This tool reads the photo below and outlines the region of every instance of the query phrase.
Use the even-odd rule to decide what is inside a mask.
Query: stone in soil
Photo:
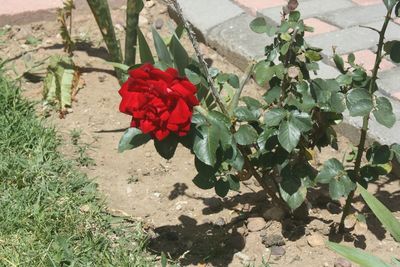
[[[267,220],[271,220],[278,221],[282,220],[285,216],[285,212],[282,208],[278,207],[274,206],[276,207],[273,207],[264,212],[263,217]]]
[[[164,23],[162,19],[160,18],[156,19],[156,20],[154,24],[155,28],[159,30],[163,27]]]
[[[273,246],[269,249],[271,250],[271,255],[277,256],[281,256],[285,255],[286,251],[282,246]]]
[[[262,242],[267,248],[275,246],[281,246],[285,245],[285,241],[283,236],[279,234],[273,234],[269,235],[267,234],[260,237],[262,238]]]
[[[352,264],[347,260],[343,258],[340,258],[336,259],[336,260],[334,264],[334,267],[352,267]]]
[[[260,231],[266,227],[266,223],[264,219],[265,218],[259,217],[252,217],[247,220],[247,229],[251,232],[256,232]]]
[[[215,227],[216,226],[223,227],[226,223],[224,218],[220,217],[214,222]]]
[[[325,243],[324,239],[322,235],[316,232],[317,233],[314,233],[309,236],[307,236],[307,240],[308,244],[312,247],[320,247],[325,245]]]
[[[238,252],[233,255],[238,258],[241,262],[242,264],[246,265],[250,264],[251,261],[253,261],[251,257],[247,255],[242,252]]]
[[[312,230],[312,231],[321,233],[323,235],[329,235],[330,231],[330,225],[320,220],[316,219],[312,221],[311,221],[309,225],[308,224],[308,229]]]

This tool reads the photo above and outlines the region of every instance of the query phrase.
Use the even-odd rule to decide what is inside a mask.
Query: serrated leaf
[[[262,17],[257,17],[259,18],[256,18],[252,21],[250,23],[250,28],[253,32],[261,34],[267,32],[267,24],[266,20]]]
[[[360,249],[346,246],[334,243],[328,241],[327,244],[328,248],[336,252],[342,256],[364,267],[391,267],[391,266],[387,264],[380,259]]]
[[[230,186],[229,182],[221,178],[221,179],[218,180],[215,185],[215,191],[217,195],[221,197],[225,197],[228,193],[230,188]]]
[[[379,200],[369,193],[366,189],[359,185],[358,184],[358,189],[359,189],[362,196],[369,207],[374,213],[386,229],[388,231],[389,231],[394,238],[397,242],[400,242],[400,223],[394,216],[389,209],[384,206]]]
[[[275,73],[275,71],[273,67],[271,67],[269,62],[268,62],[263,61],[256,64],[254,71],[255,75],[255,79],[258,85],[263,86],[265,86],[266,83],[271,80]]]
[[[142,31],[138,27],[138,41],[140,58],[142,63],[147,63],[154,64],[154,59],[152,53],[146,40],[144,36]]]
[[[292,152],[297,145],[300,139],[301,133],[299,129],[292,123],[288,121],[284,121],[280,124],[278,138],[279,142],[284,149],[290,153],[291,152]]]
[[[256,142],[258,137],[257,131],[251,126],[246,124],[247,125],[241,125],[238,130],[234,135],[236,142],[240,145],[248,145],[252,144]]]
[[[124,134],[121,138],[118,147],[118,152],[121,153],[127,150],[133,149],[142,145],[148,142],[151,138],[151,136],[147,134],[143,134],[141,130],[136,128],[130,128],[126,130]]]
[[[239,191],[240,189],[240,181],[236,176],[232,175],[228,175],[227,178],[229,183],[230,189],[231,190],[235,191]]]
[[[246,107],[242,106],[235,108],[234,113],[235,117],[240,121],[244,122],[245,121],[249,122],[252,121],[257,121],[258,119],[253,112],[253,111]]]
[[[189,81],[195,85],[197,85],[201,83],[201,78],[198,74],[194,72],[189,69],[185,69],[184,72],[185,70],[185,75],[189,80]]]
[[[296,110],[291,113],[291,115],[290,122],[294,124],[298,130],[299,129],[302,132],[306,132],[311,130],[313,128],[313,124],[311,118],[311,117],[308,113],[302,112]]]
[[[200,188],[204,190],[211,189],[215,187],[216,181],[216,177],[213,175],[210,176],[199,173],[200,174],[197,174],[193,180],[192,180],[195,185]]]
[[[159,155],[168,160],[172,158],[174,156],[178,143],[178,139],[175,135],[171,134],[170,135],[161,141],[160,141],[156,139],[154,141],[154,145]]]
[[[355,88],[355,89],[350,90],[347,95],[347,107],[349,110],[350,115],[354,117],[357,116],[365,116],[369,114],[372,110],[373,108],[373,104],[371,96],[367,90],[359,88]]]
[[[390,57],[392,61],[396,63],[400,63],[400,41],[393,41],[391,46],[390,53]]]
[[[345,95],[342,93],[332,93],[330,103],[330,110],[337,113],[343,113],[346,109],[346,102]]]
[[[278,126],[281,122],[288,114],[289,113],[285,110],[281,108],[272,108],[272,109],[266,112],[264,116],[264,121],[265,125],[269,127],[274,126]]]
[[[262,105],[259,100],[256,99],[248,96],[245,96],[240,98],[240,100],[244,102],[249,109],[254,110],[252,109],[257,109],[262,108]]]
[[[216,163],[216,153],[219,146],[219,128],[214,125],[204,125],[199,127],[196,133],[193,149],[198,159],[204,163],[210,166],[214,166]]]
[[[167,46],[162,38],[156,30],[155,28],[152,28],[152,31],[154,43],[157,53],[159,60],[165,63],[169,66],[173,66],[173,62],[169,51]]]
[[[393,127],[394,123],[395,125],[396,119],[394,112],[393,114],[393,109],[390,101],[385,97],[378,97],[376,100],[376,108],[373,112],[374,116],[379,123],[389,128]]]
[[[280,186],[280,190],[282,197],[291,209],[292,211],[297,209],[298,208],[299,208],[306,198],[307,192],[307,188],[303,186],[301,186],[297,192],[291,195],[286,192]]]
[[[344,172],[344,168],[342,163],[338,160],[334,158],[328,160],[324,163],[322,168],[316,178],[316,182],[317,182],[325,184],[330,183],[331,180],[343,174]]]
[[[281,92],[281,88],[278,86],[274,86],[266,92],[263,96],[263,97],[267,104],[271,104],[278,100],[280,96]]]

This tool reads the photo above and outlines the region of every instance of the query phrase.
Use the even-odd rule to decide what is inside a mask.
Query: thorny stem
[[[379,68],[382,58],[382,52],[384,44],[385,34],[389,23],[391,19],[392,8],[390,9],[386,15],[384,23],[380,32],[379,33],[379,39],[375,62],[369,87],[369,93],[372,94],[376,89],[376,82]],[[370,113],[364,117],[361,132],[354,169],[355,181],[357,184],[361,179],[360,172],[361,164],[365,148],[366,141],[369,124]],[[339,227],[339,232],[343,232],[345,227],[344,222],[350,211],[351,204],[353,200],[355,193],[355,189],[349,194],[344,207]]]
[[[183,25],[187,32],[190,40],[194,49],[200,65],[202,69],[204,74],[205,74],[213,96],[217,104],[221,110],[225,114],[229,114],[226,107],[221,100],[220,94],[215,86],[212,78],[209,73],[209,69],[205,60],[201,52],[200,53],[199,43],[196,38],[190,23],[186,19],[183,14],[182,10],[179,4],[176,0],[171,0],[167,2],[176,12],[180,20],[182,21]]]

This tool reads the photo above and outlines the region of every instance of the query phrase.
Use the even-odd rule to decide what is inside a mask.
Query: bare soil
[[[383,228],[358,197],[353,206],[353,214],[346,223],[350,230],[344,235],[336,235],[333,227],[340,219],[341,203],[330,202],[324,189],[310,191],[310,217],[306,220],[288,218],[276,221],[270,219],[258,220],[250,228],[251,217],[261,218],[270,207],[261,187],[253,180],[244,183],[238,193],[231,192],[226,198],[218,198],[213,190],[204,191],[196,187],[191,181],[195,175],[194,158],[186,148],[179,147],[174,158],[168,161],[161,158],[156,152],[151,142],[135,150],[119,154],[116,147],[123,132],[129,125],[130,118],[118,112],[120,98],[118,94],[119,85],[112,73],[112,67],[106,63],[107,53],[94,20],[87,10],[78,10],[74,15],[73,35],[80,38],[73,60],[81,68],[81,89],[77,95],[70,114],[60,120],[55,112],[47,121],[57,127],[63,139],[63,151],[70,157],[76,157],[76,147],[71,143],[70,134],[72,130],[82,130],[81,142],[91,145],[87,155],[95,160],[95,166],[81,168],[98,183],[99,189],[106,199],[110,212],[117,215],[126,215],[143,222],[150,238],[149,251],[157,255],[163,251],[183,266],[240,266],[249,265],[260,266],[263,260],[274,266],[333,266],[338,263],[339,256],[324,247],[323,241],[329,240],[364,249],[388,261],[393,257],[400,255],[400,246]],[[25,64],[63,51],[56,22],[44,22],[12,27],[6,35],[0,37],[0,58],[12,58],[17,72],[24,70]],[[399,179],[384,177],[370,188],[400,219],[400,190]],[[158,19],[163,21],[162,34],[166,35],[175,24],[168,16],[165,5],[155,2],[153,7],[146,7],[141,26],[146,36],[150,39],[149,29]],[[211,49],[202,45],[203,52],[213,65],[226,72],[241,73],[236,67]],[[314,165],[320,165],[324,160],[334,157],[342,158],[344,152],[350,150],[349,141],[341,135],[339,152],[329,149],[316,154]],[[23,80],[22,85],[25,96],[40,101],[42,92],[42,82],[31,82]],[[125,11],[121,8],[112,11],[118,34],[122,37]],[[246,89],[247,94],[259,97],[265,89],[259,88],[251,82]],[[43,40],[37,47],[25,44],[26,40],[31,35]],[[367,224],[356,220],[357,213],[366,214]],[[184,39],[184,45],[189,48],[191,43]],[[267,249],[263,242],[272,246]],[[10,69],[10,75],[15,76]]]

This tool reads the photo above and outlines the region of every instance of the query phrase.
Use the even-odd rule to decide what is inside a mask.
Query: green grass
[[[74,168],[74,163],[66,159],[57,151],[60,143],[54,128],[46,128],[36,116],[32,103],[22,98],[18,88],[4,79],[0,72],[0,266],[148,266],[153,265],[145,253],[145,238],[138,225],[131,225],[120,218],[116,218],[104,213],[104,206],[93,183],[83,174]]]

